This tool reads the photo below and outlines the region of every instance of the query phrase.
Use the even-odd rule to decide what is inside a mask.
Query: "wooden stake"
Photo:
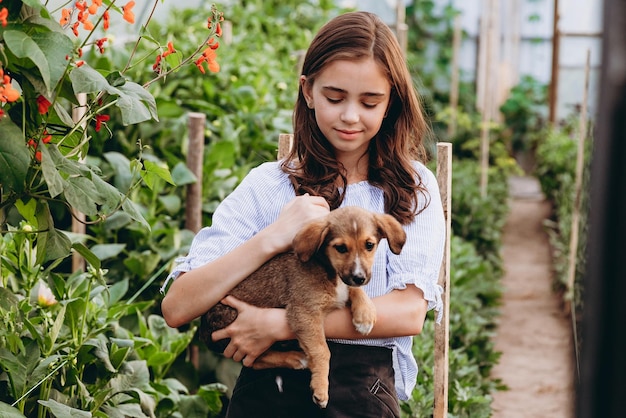
[[[203,166],[204,144],[204,131],[206,119],[206,114],[193,112],[188,114],[188,120],[189,138],[186,164],[198,181],[187,186],[187,192],[185,210],[185,228],[197,233],[202,227],[202,188]]]
[[[77,96],[78,106],[73,107],[72,112],[72,118],[75,123],[80,123],[84,128],[85,124],[83,118],[86,112],[86,107],[87,97],[85,93],[79,93]],[[84,213],[79,212],[72,208],[72,232],[76,234],[86,234],[86,217]],[[86,265],[85,259],[78,252],[74,251],[72,254],[72,272],[81,271],[85,271]],[[81,162],[84,162],[84,158],[81,158]]]
[[[202,190],[204,143],[204,133],[206,118],[206,114],[193,112],[188,114],[189,141],[187,155],[187,165],[198,181],[187,186],[187,192],[185,210],[185,228],[197,233],[202,227]],[[197,345],[191,345],[189,354],[190,361],[196,369],[199,369],[199,349]]]
[[[396,7],[396,22],[395,27],[396,37],[401,48],[403,54],[406,58],[406,56],[408,45],[408,26],[406,23],[406,11],[405,7],[404,0],[397,0]]]
[[[553,27],[552,52],[551,77],[551,81],[549,87],[549,114],[548,119],[550,124],[553,125],[556,121],[558,95],[559,73],[560,38],[559,23],[560,16],[559,15],[559,0],[554,0]]]
[[[451,221],[452,172],[452,144],[439,142],[437,146],[437,170],[436,174],[446,223],[446,237],[444,251],[444,255],[439,277],[439,283],[443,289],[443,315],[442,324],[435,326],[434,361],[434,418],[447,418],[448,407],[449,343],[450,282],[450,255]]]
[[[451,111],[450,120],[448,127],[448,138],[450,138],[456,133],[457,121],[458,94],[459,86],[459,54],[461,39],[461,22],[460,15],[456,15],[454,21],[453,43],[452,48],[451,76],[450,91],[450,107]]]
[[[576,264],[578,251],[580,211],[582,196],[582,185],[584,166],[584,162],[585,142],[587,134],[587,109],[589,82],[590,64],[590,51],[587,50],[583,96],[579,124],[579,132],[577,152],[577,158],[575,178],[575,200],[572,215],[571,231],[569,251],[567,289],[573,300],[574,285],[576,272]]]

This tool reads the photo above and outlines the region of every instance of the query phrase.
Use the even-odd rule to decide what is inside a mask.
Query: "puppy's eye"
[[[335,245],[335,247],[336,251],[342,254],[347,253],[348,251],[348,249],[346,245],[345,244],[341,244],[339,245]]]
[[[366,242],[365,247],[367,251],[372,251],[375,247],[376,246],[375,243],[371,242],[367,241],[369,242]]]

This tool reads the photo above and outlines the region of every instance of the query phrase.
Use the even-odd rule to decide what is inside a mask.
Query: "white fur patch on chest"
[[[345,306],[349,298],[349,289],[347,285],[340,279],[338,277],[337,281],[336,292],[336,303],[337,307],[341,307]]]

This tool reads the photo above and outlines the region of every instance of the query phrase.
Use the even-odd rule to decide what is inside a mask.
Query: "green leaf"
[[[51,87],[50,67],[49,67],[46,56],[36,42],[24,32],[15,30],[6,30],[3,35],[5,43],[9,50],[18,58],[28,58],[38,67],[41,76],[48,91],[50,91]]]
[[[84,65],[75,68],[70,72],[69,77],[72,83],[75,93],[95,93],[103,91],[107,91],[111,94],[117,94],[117,89],[113,88],[102,74],[85,63]]]
[[[175,184],[167,167],[156,163],[151,161],[145,160],[144,165],[145,170],[141,170],[141,175],[143,179],[146,183],[150,189],[154,190],[154,187],[156,183],[156,179],[161,179],[175,186]]]
[[[23,190],[25,181],[30,163],[30,153],[25,144],[25,140],[21,130],[8,118],[0,118],[0,132],[2,132],[0,139],[0,184],[9,190],[13,190],[19,192]]]
[[[5,418],[26,418],[18,409],[11,406],[5,403],[0,401],[0,416],[1,416]]]
[[[34,33],[31,39],[35,42],[46,58],[46,64],[48,65],[49,83],[49,88],[46,94],[50,95],[56,88],[61,79],[64,75],[68,65],[68,61],[64,60],[66,56],[72,54],[73,42],[66,34],[61,32],[50,31],[42,33]],[[36,64],[38,63],[34,60],[32,61]]]
[[[46,182],[51,197],[54,198],[62,193],[66,187],[66,183],[59,171],[50,151],[54,149],[58,151],[55,145],[47,146],[40,142],[40,149],[42,153],[42,158],[41,165],[43,176]]]
[[[42,234],[47,234],[47,240],[45,250],[45,261],[49,261],[54,260],[61,258],[67,257],[70,253],[71,249],[71,241],[62,231],[52,228],[48,232]]]
[[[78,252],[91,266],[97,269],[101,269],[101,262],[97,255],[87,248],[84,244],[76,242],[76,243],[72,244],[72,248]]]
[[[109,258],[117,257],[125,248],[127,244],[121,244],[115,243],[117,244],[97,244],[92,247],[91,250],[100,260],[111,259]]]
[[[196,176],[193,173],[187,166],[187,165],[182,162],[178,162],[174,167],[171,172],[172,178],[175,185],[179,186],[183,186],[189,184],[195,183],[197,180]]]
[[[70,177],[67,182],[67,186],[64,192],[64,195],[72,207],[85,214],[88,216],[94,216],[98,214],[98,209],[97,205],[102,203],[102,199],[97,190],[93,182],[89,179],[85,177]]]
[[[29,199],[27,204],[22,200],[18,200],[15,202],[15,206],[18,211],[30,225],[34,226],[38,228],[36,213],[37,209],[37,200],[33,199]]]
[[[127,81],[124,85],[119,87],[120,97],[116,105],[120,109],[122,117],[122,123],[125,125],[135,124],[152,119],[158,122],[158,113],[154,97],[142,87],[136,83]]]
[[[140,223],[144,227],[148,230],[151,230],[150,226],[145,219],[141,213],[137,205],[129,199],[125,198],[122,204],[122,209],[134,220]]]
[[[91,418],[92,414],[87,411],[82,411],[60,403],[52,399],[46,400],[38,400],[38,402],[48,408],[54,417],[59,418]]]

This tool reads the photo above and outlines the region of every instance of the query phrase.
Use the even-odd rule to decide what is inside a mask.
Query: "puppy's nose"
[[[365,277],[361,276],[354,276],[353,279],[354,284],[358,286],[362,285],[365,283],[366,279]]]

